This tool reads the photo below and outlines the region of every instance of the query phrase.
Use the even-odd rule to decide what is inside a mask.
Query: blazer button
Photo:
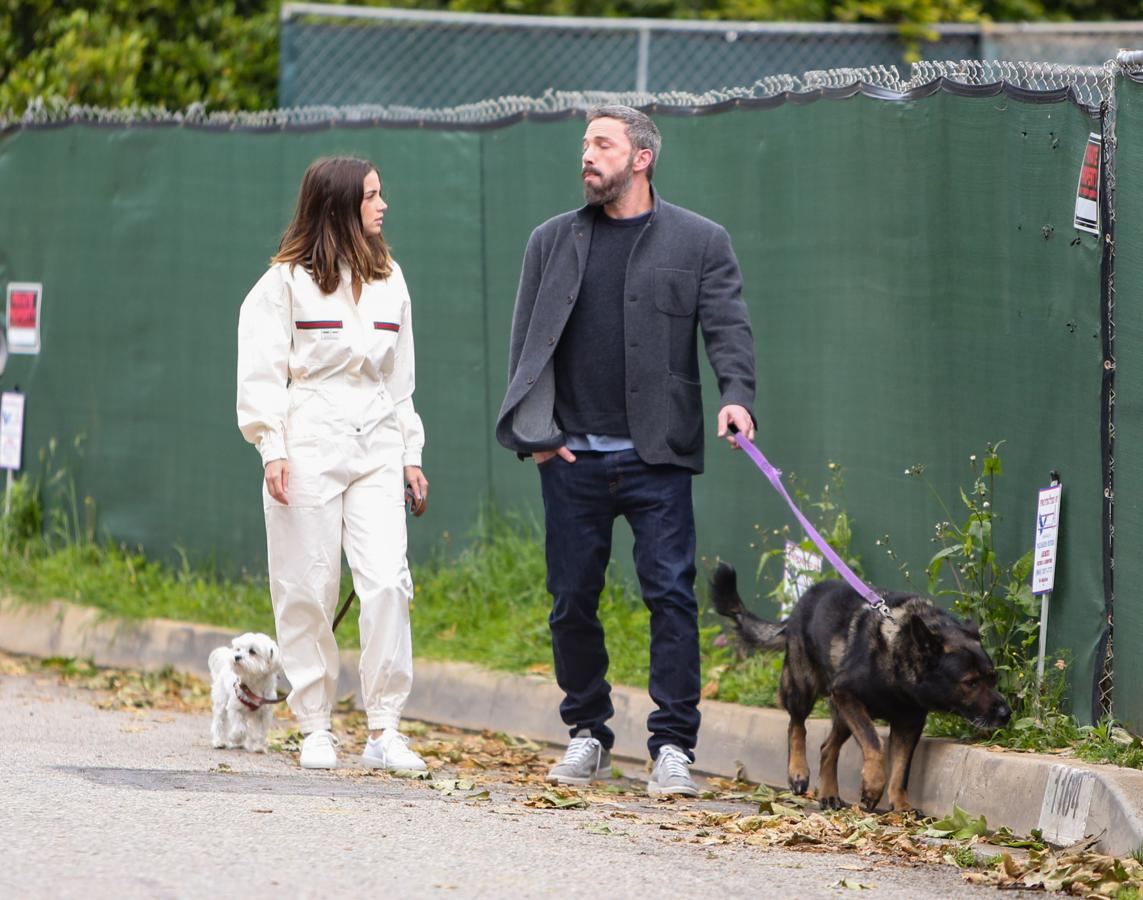
[[[548,340],[548,344],[549,346],[554,345],[555,341],[555,337],[553,336],[549,336]]]
[[[528,384],[533,384],[535,380],[534,376],[529,376],[526,380]]]
[[[574,296],[573,294],[569,294],[567,298],[567,301],[570,305],[574,300]]]

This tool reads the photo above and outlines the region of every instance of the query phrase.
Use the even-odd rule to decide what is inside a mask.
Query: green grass
[[[778,705],[778,690],[782,659],[778,653],[752,656],[728,666],[721,673],[712,673],[717,679],[718,686],[717,699],[751,706],[774,707]]]
[[[930,714],[925,731],[931,736],[978,742],[1014,749],[1044,752],[1066,747],[1071,749],[1079,759],[1094,763],[1108,763],[1124,767],[1143,769],[1143,740],[1128,733],[1107,718],[1094,725],[1082,726],[1070,715],[1048,709],[1041,716],[1016,719],[989,735],[981,735],[961,718],[948,714]]]
[[[23,552],[9,548],[0,553],[0,583],[5,593],[18,600],[32,602],[60,599],[103,610],[109,614],[130,619],[167,618],[222,626],[239,630],[274,631],[268,591],[264,579],[224,578],[192,569],[187,563],[175,568],[146,558],[140,553],[111,543],[24,547]]]

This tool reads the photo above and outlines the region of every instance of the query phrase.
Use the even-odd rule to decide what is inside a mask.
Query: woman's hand
[[[404,478],[408,493],[411,497],[411,511],[415,517],[420,517],[425,511],[427,507],[428,482],[419,466],[404,466]]]
[[[268,491],[272,498],[283,504],[288,505],[287,493],[288,489],[289,475],[288,463],[286,459],[277,459],[265,464],[265,480]]]

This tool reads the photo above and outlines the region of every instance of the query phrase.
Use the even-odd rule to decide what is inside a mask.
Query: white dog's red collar
[[[251,690],[242,682],[236,680],[234,688],[237,699],[250,710],[256,710],[264,705],[278,703],[285,699],[285,697],[267,698],[262,697]]]

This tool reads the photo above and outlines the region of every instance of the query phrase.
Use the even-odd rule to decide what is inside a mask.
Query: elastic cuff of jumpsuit
[[[411,466],[419,468],[423,468],[422,463],[422,453],[419,451],[404,451],[402,462],[403,466]]]
[[[300,715],[295,714],[295,718],[297,725],[299,731],[306,735],[318,731],[331,731],[331,715],[328,711],[323,713],[315,713]]]
[[[387,729],[399,730],[400,716],[387,712],[367,712],[367,725],[370,731],[381,731]]]
[[[267,435],[263,439],[259,447],[262,462],[264,467],[273,461],[280,459],[287,459],[287,455],[284,442],[281,437],[274,435],[273,436]]]

